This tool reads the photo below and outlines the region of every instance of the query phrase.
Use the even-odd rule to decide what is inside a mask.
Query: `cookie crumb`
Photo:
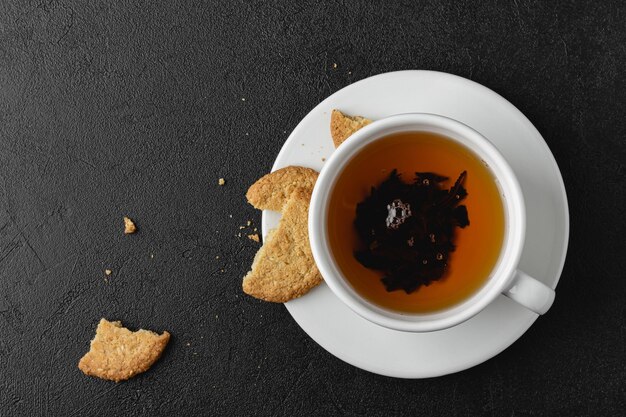
[[[125,216],[124,218],[123,216],[124,224],[124,233],[127,234],[131,234],[135,233],[137,229],[135,224],[134,223],[130,218]]]
[[[338,66],[337,63],[333,63],[332,65],[333,69],[337,69]]]
[[[224,178],[219,178],[218,183],[218,185],[222,186],[225,185],[225,181]]]
[[[323,161],[321,162],[325,162],[326,160],[326,158],[324,157],[320,159]]]
[[[220,258],[219,255],[214,257],[216,258],[214,259],[219,259]]]
[[[105,269],[105,275],[109,276],[113,273],[112,272],[110,269]]]
[[[258,234],[250,234],[246,236],[251,240],[252,240],[256,242],[260,242],[260,239]]]
[[[249,220],[248,219],[247,224],[248,227],[251,226],[251,221]]]
[[[246,99],[242,97],[241,99],[242,101],[246,101]]]

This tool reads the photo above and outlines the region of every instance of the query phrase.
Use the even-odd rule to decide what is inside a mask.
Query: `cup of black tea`
[[[416,332],[435,331],[455,326],[474,316],[502,294],[539,314],[546,313],[556,296],[552,289],[518,269],[524,243],[526,224],[524,198],[515,174],[495,146],[478,132],[461,122],[436,114],[412,113],[396,115],[376,121],[355,133],[336,150],[322,169],[313,192],[309,214],[309,232],[314,258],[325,281],[337,297],[358,314],[371,322],[396,330]]]

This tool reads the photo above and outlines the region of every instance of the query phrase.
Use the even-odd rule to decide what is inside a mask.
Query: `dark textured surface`
[[[342,2],[310,6],[297,2],[159,2],[165,4],[68,1],[0,1],[0,415],[306,415],[558,415],[577,416],[622,415],[626,406],[624,214],[626,143],[626,8],[622,2],[515,2],[413,2],[372,5]],[[570,250],[554,308],[511,347],[492,360],[459,374],[428,380],[396,380],[367,373],[339,361],[310,340],[282,306],[263,303],[241,295],[240,284],[258,245],[235,235],[248,218],[258,225],[261,216],[243,201],[246,187],[268,170],[289,132],[317,102],[352,82],[376,74],[399,69],[433,69],[461,75],[492,88],[520,108],[544,135],[562,170],[569,195],[572,223]],[[170,331],[174,337],[163,358],[151,371],[120,385],[83,376],[76,367],[101,316],[123,320],[128,326]],[[141,232],[131,237],[121,234],[123,214],[135,218]],[[216,186],[219,177],[227,178],[226,187]],[[104,268],[114,271],[105,283]]]

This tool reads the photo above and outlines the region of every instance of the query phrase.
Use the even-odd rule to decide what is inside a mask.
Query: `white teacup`
[[[518,182],[513,171],[495,146],[479,133],[461,122],[439,115],[419,113],[397,115],[376,121],[355,133],[338,148],[327,161],[318,178],[312,197],[309,215],[309,227],[311,246],[316,263],[326,283],[338,298],[359,315],[372,322],[385,327],[402,331],[421,332],[440,330],[460,324],[478,313],[502,293],[527,308],[539,314],[545,313],[553,303],[555,294],[551,288],[517,269],[523,248],[526,224],[524,199]],[[345,278],[334,260],[328,241],[327,223],[329,202],[336,181],[349,161],[368,145],[391,134],[412,131],[425,131],[445,136],[470,149],[488,165],[500,187],[505,214],[505,233],[499,258],[485,284],[476,292],[460,303],[444,310],[426,314],[403,313],[386,309],[372,303],[357,293]]]

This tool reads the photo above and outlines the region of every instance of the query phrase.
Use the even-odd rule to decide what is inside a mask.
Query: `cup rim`
[[[332,154],[321,171],[313,191],[309,213],[309,234],[312,253],[319,270],[328,286],[339,299],[360,316],[374,323],[391,329],[412,332],[425,332],[445,329],[461,323],[480,312],[510,285],[521,256],[525,234],[525,210],[521,188],[513,171],[504,158],[491,142],[477,131],[459,121],[448,117],[430,113],[405,113],[387,117],[376,121],[354,133]],[[347,281],[333,259],[328,242],[327,221],[327,208],[336,180],[350,160],[360,151],[372,143],[394,133],[420,130],[438,133],[459,142],[487,162],[501,189],[506,218],[503,248],[489,278],[481,288],[462,302],[443,310],[432,313],[411,314],[394,311],[378,306],[357,293]]]

